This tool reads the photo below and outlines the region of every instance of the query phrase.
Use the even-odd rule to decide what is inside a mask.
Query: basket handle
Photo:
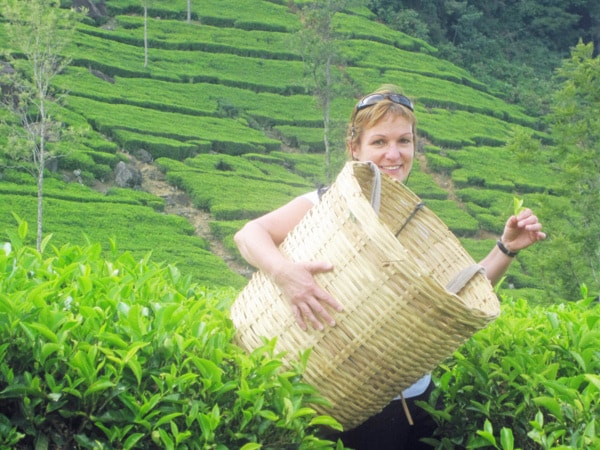
[[[485,274],[485,268],[479,264],[473,264],[460,271],[446,286],[447,291],[454,294],[458,294],[474,276],[478,273]]]
[[[381,201],[381,173],[377,165],[370,161],[367,162],[373,174],[373,179],[371,197],[371,205],[378,216],[380,211]],[[426,205],[422,202],[419,202],[415,207],[413,211],[406,220],[405,222],[396,233],[395,236],[398,237],[399,235],[410,221],[411,221],[417,212],[422,209]]]
[[[376,164],[368,160],[368,164],[373,174],[373,179],[371,197],[370,201],[375,213],[379,216],[381,201],[381,174]]]

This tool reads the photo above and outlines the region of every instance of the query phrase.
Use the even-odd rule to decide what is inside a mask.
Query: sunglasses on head
[[[359,101],[355,108],[357,113],[358,112],[383,100],[387,99],[395,103],[406,107],[414,112],[414,108],[413,104],[410,99],[403,95],[399,94],[372,94],[364,97]]]

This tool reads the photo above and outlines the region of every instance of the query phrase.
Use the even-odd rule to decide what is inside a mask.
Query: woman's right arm
[[[259,269],[272,279],[282,291],[285,297],[290,301],[292,312],[301,328],[305,330],[309,321],[315,329],[323,329],[323,321],[332,326],[336,323],[324,305],[328,305],[337,311],[341,311],[341,305],[315,282],[314,274],[329,271],[333,269],[330,263],[321,261],[313,262],[293,262],[286,258],[279,250],[279,246],[291,230],[297,225],[312,206],[311,202],[305,198],[299,197],[278,209],[249,222],[239,231],[235,234],[234,239],[242,255],[250,264]]]

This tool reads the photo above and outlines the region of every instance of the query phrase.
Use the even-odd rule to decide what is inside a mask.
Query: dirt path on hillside
[[[431,176],[434,180],[437,185],[448,192],[448,199],[461,203],[455,194],[455,189],[452,180],[450,176],[437,173],[430,170],[427,165],[427,160],[425,154],[421,153],[417,153],[416,158],[418,159],[421,170]]]
[[[223,260],[231,270],[245,276],[249,276],[252,271],[250,267],[239,262],[225,247],[219,238],[213,235],[210,228],[210,222],[214,220],[210,213],[194,207],[188,195],[183,191],[179,190],[165,181],[165,176],[154,164],[142,162],[132,157],[130,162],[142,172],[142,190],[164,199],[165,201],[165,213],[178,215],[185,218],[194,226],[196,235],[206,240],[209,246],[209,250]]]

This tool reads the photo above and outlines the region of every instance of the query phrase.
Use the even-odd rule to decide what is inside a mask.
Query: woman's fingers
[[[342,305],[326,291],[319,286],[314,277],[317,274],[331,271],[334,267],[329,263],[321,261],[307,262],[291,263],[279,271],[276,282],[290,302],[292,307],[292,312],[297,323],[305,331],[309,325],[318,330],[323,330],[326,325],[335,326],[335,321],[329,311],[342,311]]]
[[[305,331],[307,330],[307,326],[304,320],[303,315],[298,305],[292,305],[292,311],[296,321],[300,328]]]
[[[307,323],[310,323],[313,328],[317,330],[323,330],[325,324],[331,326],[335,326],[336,324],[335,320],[319,299],[313,298],[313,299],[297,304],[293,305],[293,313],[297,323],[303,330],[307,330]]]

